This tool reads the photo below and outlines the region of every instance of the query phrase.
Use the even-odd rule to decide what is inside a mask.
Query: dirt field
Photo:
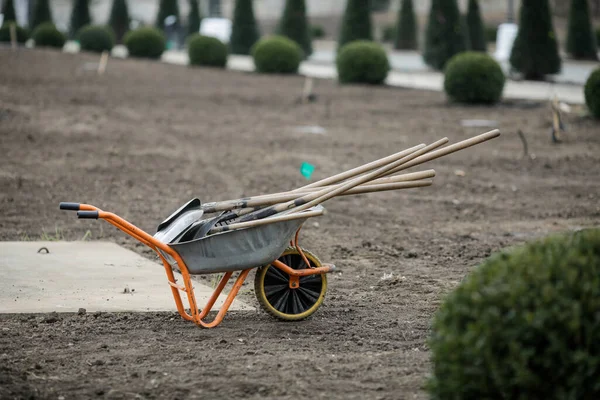
[[[429,143],[445,136],[455,142],[491,129],[461,127],[462,118],[497,120],[501,138],[410,170],[436,168],[434,187],[332,199],[325,203],[328,213],[306,225],[300,242],[324,261],[336,263],[339,271],[329,276],[329,290],[322,309],[304,322],[282,323],[261,312],[229,313],[218,328],[204,331],[173,313],[76,315],[0,315],[0,399],[23,398],[299,399],[426,399],[422,386],[429,372],[427,341],[430,320],[444,296],[472,269],[494,251],[553,232],[597,225],[600,221],[600,125],[571,113],[566,119],[569,129],[563,144],[552,144],[548,131],[550,119],[548,104],[506,103],[496,107],[449,107],[442,93],[370,87],[339,87],[334,81],[317,81],[318,103],[300,106],[295,103],[304,81],[299,77],[272,77],[226,71],[205,70],[132,60],[111,60],[105,77],[84,68],[97,56],[63,54],[50,51],[0,51],[0,240],[37,240],[41,237],[114,241],[151,258],[147,250],[102,221],[77,220],[73,214],[57,210],[59,201],[89,202],[124,217],[153,234],[158,223],[187,200],[197,196],[204,202],[291,189],[307,183],[298,171],[303,160],[316,165],[316,180],[423,142]],[[524,159],[517,129],[523,129],[535,159]],[[297,132],[295,126],[320,125],[328,130],[324,136]],[[254,305],[251,274],[241,298]],[[165,273],[157,263],[155,274]]]

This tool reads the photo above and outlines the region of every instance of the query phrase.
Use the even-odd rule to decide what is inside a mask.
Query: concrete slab
[[[79,308],[84,308],[89,312],[102,311],[106,312],[127,311],[145,312],[150,311],[177,311],[163,265],[146,259],[131,251],[109,242],[81,242],[0,242],[0,313],[77,312]],[[194,282],[195,294],[200,307],[204,306],[213,289],[198,282]],[[253,310],[254,308],[236,299],[229,310]],[[214,308],[220,307],[227,295],[222,293]],[[187,297],[182,293],[184,306],[188,307]],[[50,253],[37,251],[45,246]],[[181,275],[175,274],[179,280]]]

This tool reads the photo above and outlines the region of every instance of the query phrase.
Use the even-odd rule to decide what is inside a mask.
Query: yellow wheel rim
[[[300,277],[300,287],[296,289],[289,288],[289,275],[269,264],[258,269],[255,278],[255,293],[262,308],[270,314],[283,320],[290,321],[302,320],[313,314],[321,305],[324,299],[327,287],[327,279],[326,274],[322,274]],[[305,263],[295,247],[288,247],[278,259],[294,269],[306,268]],[[302,251],[313,267],[321,267],[322,265],[319,259],[307,250],[302,249]]]

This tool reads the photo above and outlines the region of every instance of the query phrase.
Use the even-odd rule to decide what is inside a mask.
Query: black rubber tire
[[[282,320],[289,321],[296,321],[304,319],[313,314],[321,305],[324,299],[327,287],[327,279],[326,274],[311,275],[299,278],[299,288],[289,288],[289,275],[270,264],[261,267],[257,270],[254,283],[257,300],[263,309],[270,314]],[[295,247],[288,247],[278,259],[282,262],[294,269],[301,269],[306,268],[306,264]],[[307,250],[301,249],[313,267],[320,267],[321,263],[318,258]]]

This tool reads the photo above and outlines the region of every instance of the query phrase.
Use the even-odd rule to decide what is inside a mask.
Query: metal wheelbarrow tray
[[[185,239],[193,224],[189,216],[194,204],[199,204],[199,199],[193,199],[160,224],[155,235],[151,235],[113,213],[106,212],[92,205],[75,203],[60,203],[60,209],[77,211],[78,218],[93,219],[103,219],[122,231],[148,246],[155,251],[163,263],[179,314],[185,319],[192,321],[201,327],[210,328],[217,326],[222,320],[251,270],[257,268],[254,286],[257,298],[262,308],[273,316],[287,321],[304,319],[314,313],[323,302],[327,286],[326,274],[334,270],[335,266],[331,264],[322,264],[316,256],[300,247],[298,241],[299,232],[304,222],[311,217],[322,215],[325,209],[319,205],[298,213],[264,219],[250,226],[189,240]],[[198,309],[191,281],[191,275],[210,274],[223,273],[219,283],[203,309]],[[216,317],[210,323],[204,320],[235,271],[239,271],[236,281]],[[189,313],[184,306],[180,291],[186,292],[189,303]],[[182,275],[183,285],[176,281],[173,269],[177,269]]]

